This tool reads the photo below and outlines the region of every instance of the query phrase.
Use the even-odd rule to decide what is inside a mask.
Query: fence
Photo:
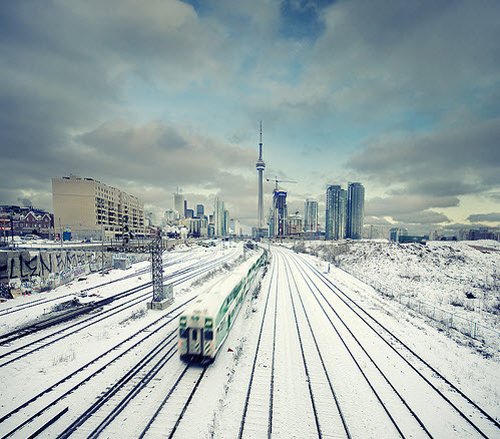
[[[410,296],[395,294],[380,283],[375,281],[360,273],[343,266],[342,269],[358,279],[374,288],[386,297],[396,300],[401,304],[416,312],[429,318],[434,321],[443,325],[449,330],[452,329],[457,331],[464,335],[484,343],[499,350],[500,346],[500,332],[493,329],[474,320],[468,319],[443,309],[435,305]]]

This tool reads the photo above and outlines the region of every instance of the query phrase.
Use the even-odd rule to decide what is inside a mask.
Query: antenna
[[[259,151],[259,160],[262,160],[262,121],[260,121],[260,134]]]

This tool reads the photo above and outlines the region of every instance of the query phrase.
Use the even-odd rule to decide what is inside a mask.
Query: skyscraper
[[[174,196],[174,209],[177,213],[179,217],[184,217],[184,201],[182,193],[179,187],[178,186],[177,191],[177,192],[173,194]]]
[[[318,201],[311,199],[306,199],[304,207],[304,231],[307,233],[316,233],[318,230]]]
[[[239,220],[237,219],[231,219],[230,222],[230,229],[232,230],[232,234],[236,236],[241,236],[242,234],[241,224]]]
[[[202,218],[204,215],[204,205],[202,204],[197,204],[196,207],[196,216],[200,218]]]
[[[263,228],[264,230],[263,207],[263,174],[265,167],[265,163],[262,158],[262,149],[263,145],[262,140],[262,120],[260,123],[260,134],[259,151],[259,155],[258,159],[256,163],[256,168],[258,172],[258,207],[257,230],[257,237],[263,237],[264,235]]]
[[[214,234],[219,237],[224,236],[224,213],[225,211],[224,202],[217,197],[216,196],[214,203]]]
[[[354,239],[361,239],[363,230],[364,220],[364,199],[365,191],[364,186],[360,183],[348,183],[347,204],[347,214],[346,237]]]
[[[341,189],[341,194],[339,214],[339,239],[347,238],[346,237],[347,212],[347,190],[343,189]]]
[[[224,210],[223,223],[222,236],[229,236],[230,226],[230,215],[228,210]]]
[[[287,192],[279,189],[275,189],[273,193],[273,207],[271,216],[270,221],[270,228],[271,226],[270,236],[281,237],[287,234],[286,226],[287,210],[287,206],[286,202]]]
[[[345,209],[345,190],[342,189],[340,185],[328,185],[326,193],[326,216],[325,239],[344,239]]]

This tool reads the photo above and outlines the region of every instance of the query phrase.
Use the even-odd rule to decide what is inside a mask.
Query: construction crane
[[[296,181],[290,180],[280,180],[276,177],[273,179],[266,178],[266,181],[270,182],[271,181],[275,182],[275,190],[278,191],[279,189],[279,183],[287,182],[288,183],[297,183]]]

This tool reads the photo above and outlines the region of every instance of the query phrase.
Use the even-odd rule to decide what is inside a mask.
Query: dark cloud
[[[485,196],[486,197],[496,202],[500,202],[500,191],[498,192],[494,192],[486,193]]]
[[[30,198],[34,204],[51,209],[51,177],[72,173],[95,177],[107,183],[122,187],[144,198],[145,202],[162,204],[166,194],[161,188],[193,184],[214,185],[214,193],[224,187],[224,178],[216,175],[218,169],[226,169],[226,175],[240,174],[243,167],[253,168],[254,157],[247,148],[234,148],[216,139],[194,134],[175,125],[156,122],[137,124],[130,122],[132,114],[121,107],[127,99],[125,92],[130,76],[142,77],[171,94],[211,77],[215,85],[230,70],[224,59],[230,52],[218,50],[222,39],[218,26],[202,25],[192,7],[176,0],[144,2],[139,9],[134,1],[120,1],[103,4],[99,2],[55,3],[11,3],[3,5],[0,15],[0,55],[4,61],[0,81],[0,141],[2,160],[0,195],[2,202],[15,203],[18,198]],[[127,117],[116,121],[116,115]]]
[[[362,180],[366,179],[385,186],[387,196],[370,199],[367,203],[367,213],[374,215],[388,215],[399,221],[413,221],[417,213],[423,217],[417,217],[419,222],[440,223],[450,219],[435,217],[427,218],[429,208],[443,208],[459,206],[461,196],[474,194],[487,196],[500,185],[500,174],[497,167],[500,162],[500,149],[497,142],[500,137],[500,118],[458,128],[454,127],[431,134],[382,138],[369,144],[362,150],[352,155],[348,163],[350,167],[361,175]]]
[[[444,175],[433,175],[430,180],[426,180],[416,179],[415,181],[407,182],[407,193],[412,194],[419,194],[423,195],[428,194],[431,196],[444,197],[478,193],[484,191],[485,185],[480,182],[468,182],[461,180],[446,179]]]
[[[459,205],[459,199],[456,197],[444,196],[446,197],[438,197],[419,195],[407,195],[401,194],[388,197],[375,197],[367,200],[365,209],[366,215],[379,216],[397,216],[413,214],[417,214],[418,212],[425,211],[430,208],[439,208],[454,207]]]
[[[412,213],[393,215],[393,219],[396,221],[407,224],[433,224],[446,223],[450,222],[449,218],[445,215],[441,213],[430,210],[424,210],[418,212]]]
[[[78,161],[81,169],[93,168],[96,173],[114,181],[123,180],[123,184],[128,180],[147,186],[157,187],[194,186],[204,187],[214,194],[218,194],[227,201],[234,211],[239,197],[244,198],[255,192],[253,177],[248,175],[248,170],[253,168],[255,153],[250,149],[222,143],[214,139],[206,138],[160,121],[137,125],[122,121],[116,121],[101,125],[94,130],[76,137],[74,147],[68,152],[68,162]]]
[[[252,223],[255,215],[255,151],[243,146],[256,143],[255,132],[248,129],[262,118],[275,152],[281,143],[286,154],[275,153],[274,165],[266,156],[269,177],[290,175],[309,187],[290,186],[292,206],[299,205],[299,195],[315,192],[333,177],[327,167],[342,162],[346,150],[332,147],[345,124],[350,147],[356,147],[364,135],[363,151],[352,155],[343,176],[368,182],[385,186],[386,195],[367,202],[367,213],[376,216],[402,215],[458,205],[463,194],[479,194],[498,201],[499,174],[496,165],[499,161],[498,78],[500,74],[499,2],[484,0],[480,6],[464,0],[448,3],[427,1],[410,3],[396,0],[339,2],[294,0],[285,2],[213,0],[187,3],[174,0],[148,0],[139,5],[134,0],[90,1],[80,2],[3,2],[0,14],[0,142],[2,162],[0,201],[13,202],[24,197],[43,207],[51,208],[50,177],[71,173],[94,177],[144,197],[146,204],[159,210],[171,204],[171,191],[179,184],[208,203],[218,193],[236,214]],[[303,166],[317,162],[318,169],[307,183],[289,166],[294,157]],[[290,144],[287,139],[302,131],[312,135]],[[150,104],[161,107],[157,121],[148,113]],[[198,108],[202,97],[209,102],[207,113]],[[324,215],[324,194],[320,194],[320,214]],[[297,145],[313,156],[301,155]],[[353,124],[363,133],[354,135]],[[242,115],[231,125],[235,113]]]
[[[314,64],[314,72],[318,74],[330,73],[335,87],[336,105],[353,106],[363,105],[365,109],[364,115],[371,111],[374,118],[405,107],[414,111],[418,108],[433,112],[441,109],[435,107],[437,101],[441,105],[465,98],[469,91],[471,99],[476,96],[478,89],[493,88],[494,79],[500,72],[500,45],[498,41],[498,22],[495,17],[500,11],[498,1],[481,1],[482,7],[465,0],[451,3],[427,1],[406,3],[395,0],[383,0],[379,2],[338,2],[331,7],[325,15],[327,30],[316,47],[313,56],[317,57],[318,62]]]
[[[401,180],[405,178],[434,177],[437,183],[442,183],[444,175],[451,176],[460,175],[463,187],[474,188],[466,182],[462,181],[470,176],[480,177],[486,172],[485,177],[480,179],[487,184],[500,183],[500,175],[495,172],[497,178],[492,178],[493,172],[500,161],[500,148],[498,148],[498,139],[500,135],[500,118],[465,126],[449,128],[429,134],[384,137],[370,143],[361,151],[354,154],[350,159],[348,164],[356,170],[382,178],[386,175]],[[442,184],[438,187],[442,191]]]
[[[460,105],[477,110],[485,106],[498,115],[498,106],[493,97],[498,94],[496,79],[500,74],[500,50],[498,22],[496,18],[500,12],[500,4],[493,0],[482,1],[479,6],[466,0],[437,3],[431,0],[409,3],[396,0],[382,0],[377,2],[355,1],[334,3],[322,12],[321,23],[326,29],[313,47],[304,54],[304,67],[297,84],[273,85],[271,98],[274,105],[269,106],[269,98],[262,106],[283,123],[288,119],[321,121],[326,115],[332,125],[348,116],[348,123],[355,121],[365,126],[368,121],[384,125],[389,123],[392,129],[401,121],[405,128],[412,118],[418,123],[424,120],[435,122],[444,117],[449,110]]]
[[[498,212],[493,212],[495,213],[481,214],[473,214],[468,216],[467,220],[473,222],[482,222],[480,221],[489,222],[500,222],[500,213]]]
[[[383,217],[380,217],[368,215],[366,216],[365,217],[365,222],[364,220],[365,225],[366,225],[389,226],[393,224]]]

